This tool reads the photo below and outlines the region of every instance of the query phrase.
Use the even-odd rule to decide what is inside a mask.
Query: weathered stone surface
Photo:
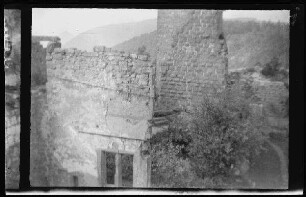
[[[104,52],[106,47],[104,46],[95,46],[93,49],[94,52]]]
[[[32,43],[31,71],[31,86],[36,86],[40,85],[45,84],[47,80],[46,69],[46,54],[47,56],[46,49],[45,49],[38,43]],[[50,58],[49,56],[48,61]],[[61,55],[59,54],[58,54],[59,56]]]
[[[132,62],[129,70],[126,65],[130,57],[124,57],[121,53],[111,52],[87,52],[75,50],[56,48],[48,57],[47,64],[42,65],[47,67],[48,79],[45,93],[33,92],[32,96],[31,137],[31,171],[30,180],[32,186],[72,186],[72,174],[78,174],[80,186],[99,186],[98,159],[97,149],[110,149],[113,143],[118,144],[118,150],[129,152],[139,158],[134,167],[140,170],[144,168],[141,157],[136,154],[149,129],[147,121],[150,119],[153,109],[148,103],[152,102],[148,86],[152,82],[147,72],[140,69],[141,65],[146,68],[152,67],[148,61],[137,60],[137,64]],[[136,183],[143,183],[143,176],[136,175]],[[37,49],[36,54],[43,54],[42,49]],[[125,137],[120,139],[115,137]],[[103,135],[115,136],[108,137]]]
[[[58,54],[59,53],[64,55],[65,54],[65,50],[61,48],[54,48],[53,53]]]
[[[138,55],[138,59],[145,61],[149,60],[148,59],[148,56],[146,55]]]
[[[82,55],[85,57],[97,57],[100,55],[96,52],[84,52]]]
[[[111,52],[110,48],[96,46],[93,52],[74,50],[74,53],[66,49],[55,48],[51,54],[46,66],[48,75],[48,81],[46,85],[46,91],[36,91],[32,93],[31,128],[31,165],[30,181],[32,186],[73,186],[72,176],[77,175],[79,179],[79,186],[102,186],[100,180],[99,151],[116,148],[116,150],[130,153],[134,155],[133,184],[138,187],[148,187],[150,183],[150,158],[142,153],[143,145],[151,130],[149,122],[153,115],[154,81],[154,69],[149,57],[145,55]],[[195,95],[199,96],[203,86],[213,83],[222,88],[226,67],[226,42],[218,40],[221,29],[222,16],[220,11],[186,10],[161,10],[158,14],[158,41],[159,53],[157,57],[157,73],[158,91],[160,95],[159,106],[170,108],[175,105],[183,106]],[[42,49],[38,48],[34,51],[43,54]]]
[[[156,92],[159,96],[156,104],[156,108],[172,109],[176,103],[172,101],[176,98],[182,103],[186,102],[186,108],[190,102],[185,99],[188,94],[191,98],[200,96],[209,93],[199,88],[194,88],[190,87],[190,83],[206,84],[208,88],[213,83],[216,88],[221,89],[225,88],[225,76],[227,73],[227,47],[224,39],[219,39],[222,34],[222,11],[214,10],[158,10],[157,44],[158,50],[157,56],[156,79]],[[177,83],[181,83],[183,93],[175,91],[172,86]],[[210,68],[211,63],[215,64]],[[171,97],[166,96],[171,93]],[[174,82],[170,85],[168,82]],[[163,92],[163,96],[159,95]],[[182,79],[182,84],[179,79]],[[180,77],[176,74],[179,73]]]
[[[130,57],[134,58],[132,59],[137,59],[138,55],[136,54],[130,54]]]
[[[48,53],[52,53],[53,52],[55,48],[61,48],[61,43],[57,42],[49,42],[47,46],[47,50],[46,48],[47,52]]]

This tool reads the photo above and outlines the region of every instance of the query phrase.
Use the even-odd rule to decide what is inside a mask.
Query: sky
[[[144,10],[142,9],[76,9],[72,9],[58,8],[54,9],[46,8],[37,8],[32,10],[32,35],[45,35],[54,36],[66,31],[72,34],[72,35],[76,35],[92,28],[103,26],[111,24],[117,24],[122,23],[135,22],[144,20],[157,18],[157,10],[149,9]]]
[[[157,18],[157,10],[151,9],[92,9],[52,8],[34,8],[32,12],[32,35],[42,35],[55,36],[59,35],[63,32],[68,32],[74,36],[90,29],[111,24],[115,24],[133,22]],[[258,11],[256,10],[228,10],[223,12],[223,18],[228,19],[240,17],[245,18],[256,18],[257,20],[261,20],[277,22],[289,22],[290,15],[289,10]]]

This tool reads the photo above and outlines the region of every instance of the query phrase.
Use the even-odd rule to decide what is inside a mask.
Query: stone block
[[[76,49],[77,48],[68,48],[67,50],[66,48],[66,53],[72,55],[75,53]]]
[[[128,53],[123,53],[122,56],[125,57],[129,57],[130,54]]]
[[[54,48],[53,52],[56,54],[61,53],[65,53],[64,50],[65,49],[58,48]]]
[[[147,61],[148,59],[148,55],[138,55],[138,59],[142,60],[143,61]]]
[[[106,47],[104,46],[94,46],[93,51],[96,52],[104,52]]]
[[[52,60],[52,56],[49,54],[47,54],[46,59],[47,61],[51,61]]]
[[[52,53],[53,52],[55,48],[61,48],[61,43],[57,42],[49,42],[47,46],[47,50],[46,48],[47,52],[48,53]]]
[[[137,54],[130,54],[130,57],[134,58],[132,59],[137,59],[138,55],[137,57]]]
[[[63,56],[59,53],[55,53],[57,54],[53,54],[53,58],[57,60],[63,60]]]
[[[96,52],[84,52],[82,55],[86,57],[97,57],[100,55]]]
[[[115,59],[115,56],[108,56],[108,60],[111,61]]]
[[[110,48],[105,47],[105,52],[111,52],[113,50]]]

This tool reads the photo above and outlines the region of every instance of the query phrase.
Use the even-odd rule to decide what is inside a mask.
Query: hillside
[[[146,46],[146,52],[148,52],[151,56],[155,56],[156,54],[156,52],[157,32],[156,30],[150,33],[143,34],[139,36],[133,38],[129,40],[114,46],[113,49],[115,49],[121,51],[125,51],[133,53],[133,52],[137,52],[137,49],[142,46]]]
[[[74,36],[70,33],[66,31],[65,31],[61,33],[60,32],[59,36],[61,40],[61,42],[64,46],[65,44],[65,43],[73,38]]]
[[[261,67],[271,61],[274,57],[278,58],[283,68],[289,68],[289,24],[277,23],[248,21],[250,22],[232,21],[225,21],[223,29],[226,36],[227,44],[228,48],[229,68],[231,70],[253,67],[257,65]]]
[[[73,38],[66,43],[63,44],[63,48],[77,48],[83,50],[92,51],[92,48],[96,45],[103,45],[108,47],[112,47],[127,40],[131,39],[136,36],[154,31],[157,27],[156,19],[143,20],[145,21],[131,23],[117,24],[109,25],[95,28],[88,31],[82,33]]]
[[[261,22],[253,20],[226,20],[223,27],[227,42],[229,54],[228,53],[229,63],[229,69],[234,70],[244,68],[254,67],[256,65],[263,66],[269,62],[275,57],[278,58],[283,68],[289,68],[289,24],[265,22]],[[134,52],[143,45],[146,46],[147,51],[153,56],[156,54],[156,31],[152,32],[152,33],[140,35],[129,40],[114,46],[114,49]]]

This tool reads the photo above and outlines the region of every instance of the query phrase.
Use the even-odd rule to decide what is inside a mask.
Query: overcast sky
[[[32,35],[45,35],[54,36],[66,31],[73,35],[76,35],[92,28],[98,27],[110,24],[114,24],[132,22],[141,21],[143,20],[157,18],[157,10],[149,9],[88,9],[54,8],[56,9],[48,8],[34,8],[32,14]],[[239,10],[228,10],[223,12],[223,18],[226,19],[241,17],[246,18],[255,18],[258,20],[262,20],[278,22],[289,22],[289,10],[269,11],[261,11]]]

